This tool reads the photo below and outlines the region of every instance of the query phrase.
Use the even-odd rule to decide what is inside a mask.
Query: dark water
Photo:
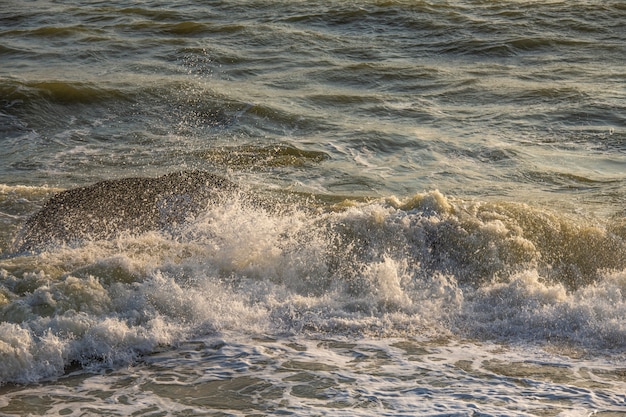
[[[626,412],[626,33],[626,5],[621,1],[439,1],[210,1],[172,2],[5,1],[0,8],[0,388],[1,415],[216,415],[289,414],[300,415],[463,415],[618,416]],[[230,180],[228,188],[205,172]]]

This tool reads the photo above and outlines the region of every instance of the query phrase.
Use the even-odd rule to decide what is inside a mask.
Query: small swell
[[[52,102],[63,104],[73,104],[77,103],[88,104],[108,100],[124,100],[128,99],[124,92],[118,89],[107,87],[102,87],[92,83],[75,82],[58,80],[50,80],[46,81],[34,81],[24,82],[14,81],[0,86],[0,90],[7,100],[19,100],[27,102],[39,100],[43,99]]]
[[[232,147],[224,147],[211,150],[202,154],[203,158],[218,165],[235,166],[239,168],[263,168],[274,167],[301,166],[312,163],[318,163],[330,158],[325,152],[303,150],[292,146],[279,144],[275,146],[257,146],[251,145]]]

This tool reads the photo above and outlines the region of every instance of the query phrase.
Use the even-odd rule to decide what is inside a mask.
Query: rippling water
[[[4,1],[0,15],[0,405],[1,415],[440,415],[617,416],[626,413],[626,36],[626,5],[621,1],[338,1],[74,2]]]

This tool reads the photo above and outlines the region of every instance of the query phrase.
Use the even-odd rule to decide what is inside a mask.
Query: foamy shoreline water
[[[0,16],[0,415],[249,415],[253,414],[334,415],[413,415],[618,416],[625,412],[626,292],[626,119],[624,8],[622,2],[466,2],[395,1],[321,2],[266,1],[95,3],[7,2]],[[210,202],[190,188],[162,189],[153,178],[196,169],[235,182],[239,190]],[[25,230],[24,223],[56,193],[110,180],[145,186],[90,195],[88,203],[75,203]]]

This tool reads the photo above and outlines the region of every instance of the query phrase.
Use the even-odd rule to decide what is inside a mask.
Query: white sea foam
[[[524,344],[565,346],[577,349],[623,350],[626,331],[623,318],[626,313],[626,272],[602,272],[598,264],[591,275],[572,281],[571,276],[541,262],[554,256],[545,242],[556,239],[537,232],[537,222],[554,219],[544,212],[506,206],[467,208],[434,191],[402,202],[395,200],[358,204],[336,211],[314,212],[291,205],[281,209],[268,209],[238,197],[226,203],[210,205],[194,222],[166,231],[122,236],[106,241],[92,241],[2,260],[0,297],[2,317],[0,378],[4,381],[29,382],[62,374],[73,362],[88,367],[126,365],[161,346],[174,346],[194,336],[227,333],[307,335],[449,336]],[[560,236],[586,245],[587,234],[577,235],[571,229],[588,231],[561,218]],[[614,245],[620,242],[603,229],[593,229],[594,245]],[[624,246],[613,246],[619,254]]]
[[[75,2],[29,2],[27,8],[4,8],[0,48],[0,183],[0,219],[0,415],[394,415],[619,416],[626,407],[624,296],[626,265],[624,77],[624,2],[484,1],[158,2]],[[63,227],[75,229],[73,221],[22,246],[19,227],[55,190],[118,178],[159,175],[182,168],[227,173],[231,179],[259,187],[270,202],[235,200],[211,207],[188,224],[171,209],[189,201],[185,194],[158,199],[158,226],[115,222],[131,212],[114,193],[93,204],[90,214],[103,217],[103,235],[88,227],[64,236]],[[86,201],[66,205],[82,220]],[[301,193],[315,193],[320,201],[307,202]],[[124,210],[96,210],[111,203]],[[441,189],[407,198],[413,191]],[[331,206],[344,197],[359,199]],[[395,193],[403,197],[372,200]]]
[[[267,413],[291,413],[299,415],[318,415],[320,407],[330,414],[367,416],[390,415],[466,415],[473,412],[490,415],[530,416],[549,412],[558,415],[587,415],[594,410],[619,414],[623,408],[625,383],[619,376],[621,371],[603,359],[574,359],[549,353],[527,346],[521,349],[488,343],[457,340],[429,340],[425,338],[349,338],[340,336],[311,338],[302,335],[252,339],[240,333],[226,332],[220,338],[204,337],[180,345],[178,349],[163,351],[146,358],[142,363],[105,374],[76,373],[56,382],[8,393],[3,397],[7,405],[25,396],[43,396],[48,413],[90,412],[119,415],[128,415],[155,409],[171,413],[194,414],[220,413],[243,416],[248,410],[263,410]]]

